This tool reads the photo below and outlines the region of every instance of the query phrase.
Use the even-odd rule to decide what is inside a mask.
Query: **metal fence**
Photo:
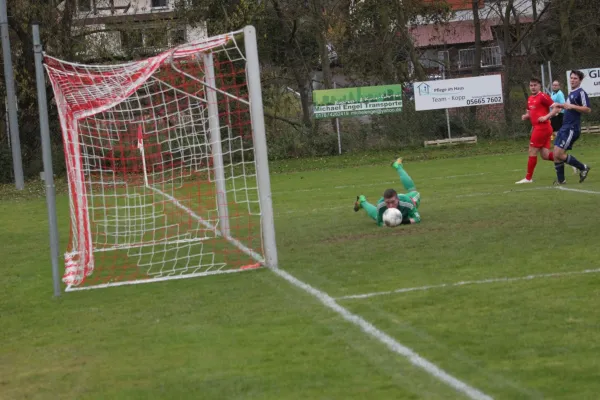
[[[499,46],[492,46],[490,47],[483,47],[481,50],[481,56],[480,67],[484,68],[493,67],[497,67],[502,65],[502,53]],[[458,69],[473,69],[475,62],[475,51],[474,47],[469,49],[460,49],[458,52]]]

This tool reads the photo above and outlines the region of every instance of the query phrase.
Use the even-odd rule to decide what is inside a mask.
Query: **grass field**
[[[400,187],[395,171],[389,165],[395,154],[366,154],[272,163],[272,185],[280,265],[284,271],[333,298],[341,306],[479,393],[498,399],[596,399],[600,390],[600,257],[598,211],[600,199],[600,138],[586,137],[577,143],[575,156],[595,167],[581,186],[567,168],[568,191],[551,187],[555,172],[551,163],[539,161],[533,185],[521,186],[513,184],[524,176],[526,141],[444,149],[405,151],[405,166],[422,195],[420,225],[378,229],[363,212],[352,212],[353,199],[360,193],[375,201],[386,187]],[[0,282],[0,399],[460,399],[468,396],[439,379],[430,368],[420,368],[332,310],[316,298],[265,269],[230,275],[72,293],[53,299],[43,186],[32,182],[25,193],[16,193],[8,186],[1,188],[0,231],[3,278]],[[68,230],[68,201],[65,194],[58,195],[61,241],[66,242]]]

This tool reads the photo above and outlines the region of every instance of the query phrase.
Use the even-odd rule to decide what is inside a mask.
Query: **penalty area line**
[[[573,192],[589,194],[593,194],[600,195],[600,191],[594,191],[590,190],[578,189],[570,188],[562,186],[556,186],[556,189],[563,191],[569,191]]]
[[[501,195],[517,193],[533,191],[546,190],[556,190],[573,192],[578,193],[600,195],[600,191],[586,190],[582,189],[578,189],[561,186],[542,186],[538,187],[506,190],[501,192],[475,192],[467,194],[456,195],[455,197],[458,198],[475,197],[497,195]]]
[[[389,350],[404,357],[412,364],[471,399],[478,400],[490,400],[493,398],[451,375],[436,365],[421,356],[411,349],[403,345],[358,315],[351,312],[337,303],[333,297],[296,278],[287,272],[278,268],[269,268],[272,272],[292,285],[306,292],[318,300],[326,307],[335,312],[345,320],[359,327],[363,332],[387,346]]]
[[[416,287],[403,288],[390,291],[373,292],[369,293],[337,297],[336,300],[363,299],[378,296],[397,294],[419,291],[427,291],[437,289],[473,285],[497,283],[507,283],[519,281],[533,280],[547,278],[573,276],[579,275],[594,274],[600,273],[600,268],[596,269],[588,269],[580,271],[560,272],[554,273],[538,274],[516,277],[512,277],[492,278],[480,280],[462,281],[453,283],[449,283]]]

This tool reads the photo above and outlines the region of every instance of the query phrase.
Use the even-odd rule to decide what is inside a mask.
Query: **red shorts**
[[[530,142],[530,146],[536,148],[551,148],[551,137],[553,132],[551,127],[549,124],[548,126],[544,125],[545,126],[535,126],[531,134]]]

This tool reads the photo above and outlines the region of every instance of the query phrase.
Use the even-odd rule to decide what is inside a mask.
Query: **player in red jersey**
[[[530,140],[529,151],[529,155],[527,167],[527,173],[525,178],[515,183],[520,184],[533,182],[532,178],[537,162],[539,152],[543,160],[554,161],[553,153],[550,149],[553,130],[551,125],[550,118],[558,112],[561,112],[558,108],[552,111],[550,109],[553,103],[551,97],[541,91],[541,81],[536,78],[531,78],[529,85],[531,93],[528,99],[527,112],[522,117],[523,121],[529,119],[533,127]]]

